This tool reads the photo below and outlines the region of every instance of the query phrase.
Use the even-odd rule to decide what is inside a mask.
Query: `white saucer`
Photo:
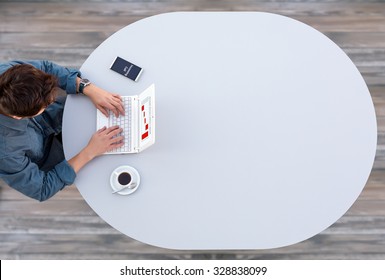
[[[126,166],[120,166],[113,171],[110,177],[110,184],[113,191],[117,191],[121,189],[122,187],[118,182],[118,178],[119,174],[123,172],[127,172],[130,173],[131,177],[131,183],[136,183],[136,186],[133,188],[125,188],[115,194],[126,195],[127,195],[131,194],[137,190],[139,186],[140,182],[140,177],[138,171],[134,168],[130,166],[124,165]]]

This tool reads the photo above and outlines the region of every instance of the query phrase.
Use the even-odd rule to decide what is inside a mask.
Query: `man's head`
[[[19,65],[15,65],[0,75],[0,113],[9,116],[18,118],[31,117],[40,113],[50,104],[55,100],[55,96],[57,84],[57,80],[55,76],[46,73],[28,64],[23,64]]]

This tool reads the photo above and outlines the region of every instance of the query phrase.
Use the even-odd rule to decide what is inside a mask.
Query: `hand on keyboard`
[[[119,153],[123,152],[127,152],[131,151],[131,143],[130,139],[131,125],[131,105],[130,98],[126,96],[123,100],[126,111],[126,112],[125,116],[121,115],[117,118],[110,110],[109,118],[109,122],[108,126],[110,127],[115,126],[119,126],[123,130],[120,136],[123,136],[124,140],[124,145],[121,146],[114,149],[108,152],[115,152]]]
[[[108,128],[105,127],[97,131],[91,138],[86,148],[90,156],[95,157],[103,154],[108,151],[118,148],[124,145],[124,136],[119,135],[123,130],[117,126],[113,126]]]
[[[122,99],[120,95],[110,93],[98,87],[93,84],[91,84],[84,89],[84,93],[89,97],[94,104],[96,108],[100,110],[107,117],[110,110],[117,117],[120,115],[125,115],[125,112]]]

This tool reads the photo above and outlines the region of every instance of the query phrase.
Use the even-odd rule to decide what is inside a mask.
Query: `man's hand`
[[[101,111],[107,118],[109,114],[108,110],[112,111],[117,118],[120,115],[124,115],[125,113],[123,105],[121,96],[117,94],[113,94],[106,91],[102,89],[91,83],[90,85],[84,88],[83,93],[90,98],[93,103],[97,109]],[[80,78],[78,78],[78,83],[80,82]]]

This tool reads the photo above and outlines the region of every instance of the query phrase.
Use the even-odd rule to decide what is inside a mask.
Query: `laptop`
[[[120,148],[109,151],[104,154],[118,154],[139,153],[155,143],[155,86],[153,84],[138,95],[132,96],[122,96],[123,102],[125,109],[125,116],[116,117],[110,110],[109,117],[107,117],[97,110],[97,131],[105,126],[109,127],[117,125],[123,129],[122,134],[124,137],[124,145]]]

